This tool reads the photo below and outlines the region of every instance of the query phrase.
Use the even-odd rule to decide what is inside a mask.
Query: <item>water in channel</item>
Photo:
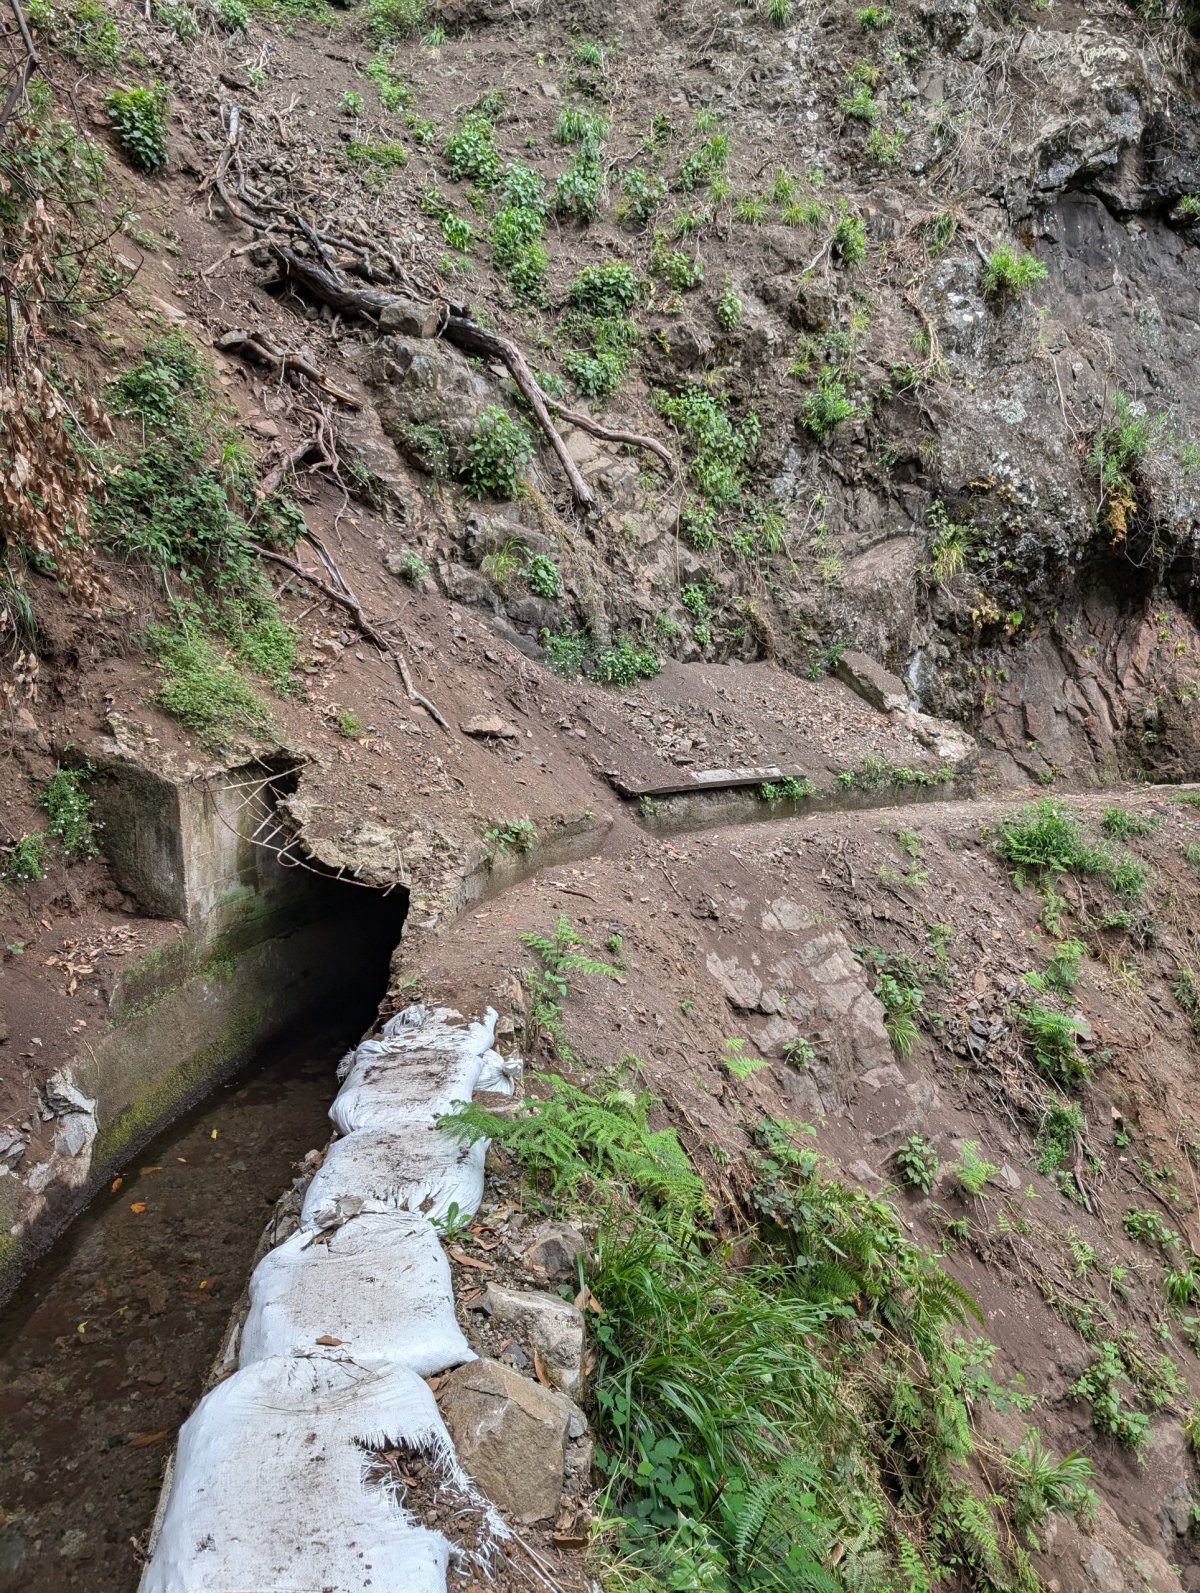
[[[6,1593],[134,1593],[141,1572],[137,1544],[144,1543],[154,1512],[160,1480],[177,1431],[197,1399],[245,1279],[266,1218],[306,1151],[326,1143],[337,1056],[350,1038],[343,1031],[335,1042],[304,1040],[269,1052],[151,1144],[125,1170],[119,1188],[103,1192],[32,1272],[0,1315],[0,1588]]]

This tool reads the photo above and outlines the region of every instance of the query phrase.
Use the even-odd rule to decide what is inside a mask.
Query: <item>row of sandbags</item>
[[[466,1149],[435,1125],[438,1116],[480,1091],[510,1093],[520,1064],[493,1049],[497,1013],[489,1007],[482,1022],[466,1024],[456,1012],[416,1005],[388,1020],[380,1038],[365,1041],[340,1064],[342,1084],[330,1114],[338,1133],[305,1194],[298,1231],[263,1257],[251,1278],[249,1311],[241,1332],[237,1370],[207,1394],[181,1430],[170,1489],[163,1505],[139,1593],[444,1593],[450,1552],[446,1538],[416,1521],[395,1493],[368,1479],[369,1455],[376,1450],[420,1451],[457,1492],[478,1502],[488,1532],[500,1540],[507,1531],[461,1471],[425,1377],[474,1358],[455,1317],[450,1271],[434,1223],[449,1214],[473,1216],[482,1197],[485,1142]]]

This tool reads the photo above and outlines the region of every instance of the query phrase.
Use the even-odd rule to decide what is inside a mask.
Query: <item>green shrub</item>
[[[502,169],[498,187],[498,198],[501,205],[532,213],[543,218],[547,210],[545,187],[545,181],[539,173],[519,162],[506,162]]]
[[[570,305],[591,315],[601,317],[621,317],[638,302],[640,294],[639,280],[633,267],[624,262],[613,262],[586,267],[578,273],[568,288],[567,298]]]
[[[26,7],[28,20],[42,44],[48,39],[64,55],[97,70],[116,71],[124,53],[120,34],[103,0],[79,0],[55,6],[47,0],[36,0]]]
[[[363,728],[361,721],[357,715],[351,711],[343,709],[337,713],[335,721],[339,733],[347,739],[356,739],[361,736]]]
[[[420,30],[424,17],[424,0],[367,0],[366,12],[367,26],[372,38],[378,43],[389,43],[409,38]]]
[[[489,237],[493,261],[498,271],[519,298],[531,303],[541,303],[544,299],[544,279],[548,264],[547,252],[541,240],[544,232],[544,225],[540,211],[520,206],[508,206],[497,211],[491,223]]]
[[[861,263],[867,256],[866,228],[863,220],[848,209],[844,200],[840,200],[837,218],[834,225],[832,246],[834,254],[844,265],[851,266]]]
[[[502,172],[502,163],[496,143],[494,128],[489,118],[477,111],[468,114],[448,137],[443,149],[452,181],[470,180],[476,182],[481,188],[490,189],[499,182]]]
[[[85,787],[92,771],[89,766],[79,769],[67,769],[59,766],[47,782],[39,798],[39,804],[47,813],[50,833],[58,843],[64,857],[69,861],[79,861],[98,855],[91,800]]]
[[[981,1197],[987,1185],[999,1171],[998,1166],[987,1161],[980,1154],[980,1143],[976,1141],[964,1141],[960,1149],[959,1159],[952,1170],[964,1192],[973,1197]]]
[[[364,69],[367,76],[375,84],[382,109],[390,114],[398,111],[412,102],[412,92],[402,77],[397,75],[394,68],[394,53],[384,45],[376,51]]]
[[[1114,394],[1111,414],[1096,429],[1088,456],[1088,466],[1099,482],[1103,496],[1099,518],[1118,540],[1128,532],[1130,518],[1138,508],[1138,473],[1153,443],[1162,431],[1161,417],[1152,418],[1143,405],[1135,405],[1127,393],[1119,390]]]
[[[558,216],[575,220],[585,225],[594,219],[599,212],[603,193],[603,169],[597,140],[587,136],[568,168],[556,180],[553,193],[553,209]]]
[[[660,671],[661,663],[652,648],[635,646],[628,638],[622,638],[615,643],[601,650],[588,670],[591,679],[626,690],[642,679],[650,679]]]
[[[536,829],[532,821],[527,818],[500,821],[488,828],[484,833],[483,839],[487,844],[486,862],[490,868],[498,857],[512,852],[524,854],[532,850],[537,838]]]
[[[347,90],[340,97],[338,107],[340,113],[355,119],[361,118],[364,113],[364,102],[362,96],[356,92]]]
[[[165,119],[168,91],[165,85],[155,84],[148,88],[138,87],[112,90],[105,98],[104,104],[121,148],[132,165],[143,172],[152,173],[160,169],[167,161]]]
[[[732,277],[726,274],[722,293],[716,308],[716,319],[722,330],[729,333],[735,330],[741,322],[743,311],[743,306],[734,289]]]
[[[651,255],[651,271],[664,280],[674,292],[692,292],[704,282],[704,265],[699,256],[690,256],[683,251],[667,249],[662,234],[656,234]]]
[[[818,373],[816,389],[807,395],[801,409],[801,421],[804,427],[819,439],[823,439],[839,425],[858,416],[858,407],[848,395],[845,384],[834,369],[826,366]]]
[[[561,110],[554,132],[555,140],[564,145],[579,144],[597,146],[607,137],[609,130],[608,120],[600,113],[586,108],[572,107]]]
[[[1037,1065],[1060,1084],[1065,1087],[1090,1077],[1088,1061],[1079,1048],[1079,1039],[1084,1030],[1079,1020],[1045,1007],[1035,1002],[1031,1002],[1018,1010],[1015,1016],[1024,1042],[1032,1052]]]
[[[1086,1125],[1082,1108],[1077,1102],[1064,1105],[1056,1104],[1045,1109],[1037,1134],[1038,1170],[1044,1174],[1049,1174],[1074,1161],[1078,1144],[1085,1132]]]
[[[921,982],[924,971],[913,959],[903,954],[890,953],[874,947],[855,947],[855,954],[864,965],[873,969],[877,975],[873,992],[884,1008],[884,1026],[896,1054],[902,1058],[910,1057],[919,1033],[916,1018],[923,1004],[924,988]]]
[[[474,427],[467,449],[467,460],[459,475],[469,495],[478,499],[491,497],[506,500],[520,495],[524,491],[526,471],[534,456],[533,441],[525,425],[496,406],[488,406]]]
[[[1104,1341],[1095,1359],[1071,1388],[1072,1396],[1089,1399],[1093,1408],[1093,1424],[1099,1432],[1113,1437],[1121,1446],[1138,1452],[1143,1445],[1149,1425],[1149,1417],[1143,1413],[1126,1409],[1123,1400],[1123,1389],[1132,1389],[1118,1346],[1113,1341]]]
[[[618,204],[617,215],[622,224],[646,225],[667,195],[667,183],[661,175],[648,175],[641,167],[634,167],[626,174],[622,181],[623,200]]]
[[[1146,881],[1146,867],[1126,853],[1118,857],[1106,848],[1092,845],[1084,836],[1078,822],[1060,803],[1046,797],[1038,805],[1022,807],[1019,817],[1000,824],[997,853],[1014,867],[1014,880],[1020,888],[1028,871],[1049,874],[1068,872],[1081,876],[1096,875],[1104,879],[1117,894],[1133,899],[1141,895]]]
[[[399,578],[409,585],[418,585],[429,573],[428,565],[417,553],[410,551],[403,556],[399,568]]]
[[[250,20],[249,11],[243,0],[217,0],[216,13],[218,21],[223,30],[231,34],[248,32]]]
[[[759,444],[761,429],[757,414],[752,410],[740,424],[731,419],[726,395],[716,395],[697,385],[686,388],[677,395],[655,393],[654,401],[661,414],[676,426],[685,439],[691,454],[689,473],[693,484],[709,504],[718,509],[736,503],[742,495],[743,476]]]
[[[1045,280],[1048,274],[1047,267],[1032,254],[1019,252],[1013,245],[1004,244],[998,247],[988,256],[983,273],[983,287],[986,295],[999,299],[1016,299]]]
[[[553,632],[545,629],[539,639],[545,652],[548,666],[555,675],[563,679],[577,679],[582,672],[587,655],[587,636],[581,631]]]

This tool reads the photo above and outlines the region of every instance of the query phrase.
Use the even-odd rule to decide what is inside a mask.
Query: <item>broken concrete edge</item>
[[[228,1403],[231,1384],[251,1372],[253,1386],[293,1382],[287,1369],[298,1349],[279,1357],[262,1334],[263,1310],[280,1310],[278,1287],[254,1287],[268,1262],[276,1275],[284,1252],[302,1235],[311,1235],[298,1251],[325,1255],[339,1232],[364,1223],[405,1220],[435,1233],[435,1219],[450,1198],[464,1217],[477,1211],[483,1190],[483,1155],[477,1157],[478,1183],[474,1185],[461,1152],[449,1157],[442,1187],[423,1185],[421,1144],[440,1138],[453,1153],[456,1141],[434,1126],[448,1096],[503,1090],[519,1063],[492,1050],[497,1014],[489,1008],[484,1022],[463,1026],[459,1013],[417,1005],[387,1021],[380,1038],[364,1041],[343,1063],[344,1084],[330,1116],[338,1123],[357,1122],[306,1168],[278,1204],[259,1247],[254,1274],[237,1306],[212,1372],[206,1401],[219,1389]],[[568,1468],[586,1482],[592,1464],[586,1417],[566,1393],[530,1380],[498,1362],[476,1359],[459,1333],[459,1345],[438,1358],[440,1377],[441,1414],[427,1418],[421,1442],[448,1487],[479,1504],[480,1542],[467,1556],[482,1566],[510,1532],[494,1504],[523,1525],[551,1519],[559,1509]],[[203,1532],[215,1475],[226,1473],[224,1448],[212,1457],[211,1475],[197,1476],[197,1422],[206,1419],[204,1399],[184,1429],[166,1475],[150,1543],[151,1557],[142,1581],[143,1593],[158,1593],[165,1587],[212,1585],[211,1578],[255,1578],[248,1541],[263,1543],[262,1519],[255,1519],[255,1532]],[[557,1296],[494,1286],[488,1293],[488,1309],[515,1325],[518,1318],[541,1352],[551,1379],[580,1393],[584,1360],[583,1314]],[[370,1339],[379,1322],[378,1277],[373,1289],[338,1297],[338,1331],[312,1337],[311,1292],[300,1278],[295,1293],[296,1321],[306,1320],[305,1348],[298,1364],[357,1365],[359,1343],[369,1376],[379,1369],[379,1345]],[[425,1135],[425,1142],[396,1139],[397,1157],[381,1190],[372,1157],[341,1157],[330,1178],[334,1146],[371,1146],[376,1118],[396,1110],[407,1067],[418,1084],[409,1126]],[[453,1284],[439,1244],[438,1256],[444,1270],[443,1299],[403,1297],[387,1304],[384,1314],[399,1346],[396,1373],[411,1375],[413,1361],[403,1316],[416,1323],[418,1343],[432,1311],[453,1312]],[[394,1534],[422,1535],[414,1553],[421,1570],[396,1570],[388,1588],[444,1589],[425,1540],[441,1536],[422,1527],[409,1501],[392,1499]],[[548,1278],[584,1241],[566,1230],[532,1236]],[[322,1427],[319,1375],[315,1377],[318,1396],[311,1418],[300,1411],[301,1424],[326,1445],[334,1474],[345,1432]],[[203,1583],[188,1581],[189,1544],[204,1541]],[[311,1452],[297,1453],[297,1500],[304,1494],[299,1472],[311,1471]],[[403,1443],[402,1418],[396,1431],[382,1412],[389,1444]],[[263,1553],[282,1552],[293,1527],[283,1522],[279,1544]],[[339,1569],[315,1551],[323,1578]],[[354,1552],[335,1529],[336,1555]],[[350,1505],[348,1540],[362,1528]],[[360,1192],[353,1189],[356,1171],[367,1175]],[[375,1521],[380,1546],[393,1545]],[[415,1370],[432,1376],[432,1361]],[[413,1204],[421,1187],[428,1187],[424,1200]],[[238,1508],[226,1498],[221,1510]],[[463,1079],[464,1058],[472,1077]]]

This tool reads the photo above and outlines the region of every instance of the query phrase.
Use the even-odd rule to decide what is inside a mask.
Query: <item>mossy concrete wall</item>
[[[83,1166],[44,1146],[27,1157],[31,1177],[0,1179],[0,1300],[10,1291],[25,1264],[57,1235],[87,1199],[154,1135],[246,1062],[260,1047],[333,1012],[345,1011],[350,1039],[368,1022],[385,988],[389,958],[403,927],[408,895],[400,888],[388,895],[281,864],[275,854],[238,831],[240,797],[232,789],[247,770],[229,771],[218,788],[133,767],[122,772],[111,763],[104,769],[99,806],[118,882],[152,914],[175,916],[185,927],[176,943],[148,954],[127,971],[111,1000],[106,1030],[69,1061],[76,1086],[95,1102],[95,1133]]]

